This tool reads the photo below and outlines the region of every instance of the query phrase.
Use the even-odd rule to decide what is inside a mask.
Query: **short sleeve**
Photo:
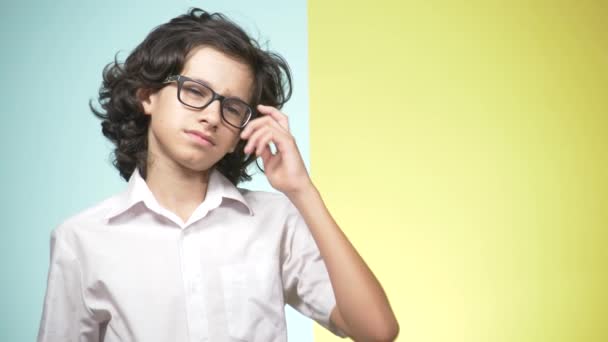
[[[51,236],[51,250],[50,261],[44,305],[37,338],[38,342],[98,342],[100,338],[99,324],[93,319],[93,315],[85,305],[82,288],[82,275],[79,263],[75,255],[70,249],[59,232],[55,229]]]
[[[294,212],[289,214],[286,223],[286,230],[282,248],[282,267],[283,289],[286,303],[304,315],[314,320],[337,336],[346,337],[347,335],[336,327],[330,320],[330,314],[336,304],[335,297],[325,264],[309,229],[298,211],[292,207]]]

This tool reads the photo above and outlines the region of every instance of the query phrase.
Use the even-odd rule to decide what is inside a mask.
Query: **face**
[[[160,90],[147,96],[142,102],[145,114],[152,116],[148,132],[148,163],[167,163],[173,166],[194,171],[207,171],[228,153],[233,152],[239,140],[240,129],[231,126],[222,120],[219,100],[214,101],[204,109],[194,109],[183,104],[177,99],[178,82],[172,82]],[[252,95],[253,77],[249,66],[210,47],[202,47],[192,51],[180,75],[201,81],[209,86],[218,94],[231,97],[237,97],[248,103]]]

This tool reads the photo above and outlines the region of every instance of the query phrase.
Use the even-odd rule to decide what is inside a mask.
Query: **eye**
[[[206,98],[211,96],[211,90],[204,86],[195,82],[189,81],[187,81],[183,83],[182,87],[182,91],[186,96],[194,98]]]
[[[190,94],[192,95],[199,96],[203,96],[203,94],[200,89],[198,89],[194,87],[187,87],[183,89]]]
[[[240,116],[240,112],[239,108],[232,106],[225,106],[224,109],[225,113],[231,115],[236,116]]]

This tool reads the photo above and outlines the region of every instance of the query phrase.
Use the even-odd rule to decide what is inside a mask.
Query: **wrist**
[[[298,203],[315,196],[319,193],[318,192],[315,186],[309,178],[305,182],[301,182],[298,187],[290,191],[285,192],[285,194],[294,204]]]

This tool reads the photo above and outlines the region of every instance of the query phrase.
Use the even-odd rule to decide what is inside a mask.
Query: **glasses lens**
[[[251,114],[251,108],[244,102],[240,100],[231,98],[228,98],[223,101],[222,113],[225,120],[229,123],[237,127],[241,127],[248,121]]]
[[[190,106],[197,107],[202,107],[206,105],[210,102],[213,97],[213,92],[207,87],[201,84],[187,80],[183,82],[182,88],[180,92],[180,100],[186,104]]]

